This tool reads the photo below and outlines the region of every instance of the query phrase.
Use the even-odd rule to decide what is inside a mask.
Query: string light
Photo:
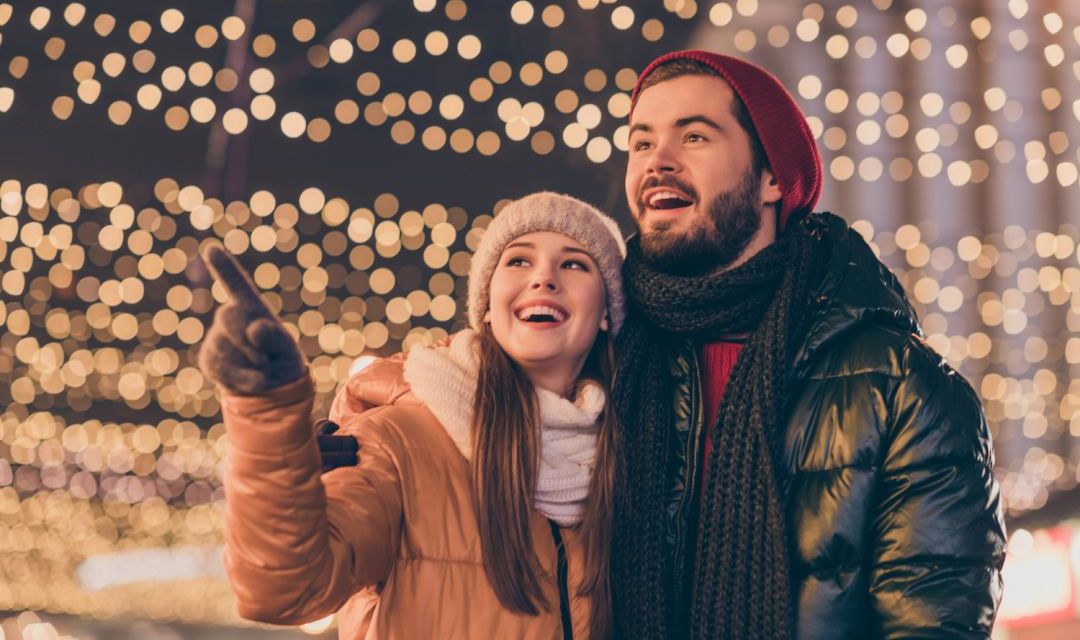
[[[216,89],[226,94],[245,80],[256,93],[267,94],[269,99],[253,100],[242,116],[232,111],[224,131],[235,136],[272,119],[281,102],[274,96],[275,76],[267,67],[255,68],[244,80],[228,69],[213,70],[206,62],[196,61],[187,69],[174,65],[161,70],[160,88],[176,94],[188,83],[202,87],[213,81]],[[356,46],[342,38],[309,49],[309,61],[318,69],[330,61],[340,65],[355,64],[354,52],[374,53],[381,39],[377,30],[365,27],[356,37]],[[507,84],[515,75],[526,88],[543,85],[545,72],[558,75],[566,71],[570,62],[565,53],[552,50],[541,63],[528,62],[515,71],[505,63],[490,68],[489,75],[494,84]],[[281,129],[288,137],[322,143],[334,133],[328,119],[296,110],[286,110],[289,118],[281,121]],[[151,85],[145,85],[132,99],[109,102],[105,116],[120,127],[133,121],[125,106],[134,102],[144,110],[155,110],[162,99]],[[564,23],[565,11],[553,4],[541,9],[524,0],[512,4],[508,16],[515,24],[528,25],[539,13],[545,25],[554,29]],[[194,38],[201,48],[216,46],[219,32],[227,41],[239,39],[248,28],[237,16],[228,16],[218,25],[199,25]],[[726,28],[757,14],[757,2],[717,3],[710,7],[707,20],[716,28]],[[833,34],[823,42],[828,57],[845,58],[853,52],[862,57],[873,57],[877,42],[865,35],[852,41],[843,34]],[[166,127],[182,132],[192,120],[201,125],[226,116],[226,111],[170,105],[165,118]],[[924,60],[933,50],[928,40],[897,32],[883,39],[887,51],[896,58],[909,54]],[[89,61],[76,61],[73,73],[79,81],[75,94],[84,104],[95,105],[104,88]],[[802,18],[795,26],[795,34],[801,42],[816,47],[825,12],[818,4],[806,4]],[[842,91],[814,89],[806,77],[799,85],[799,95],[810,102],[824,93],[827,111],[841,114],[848,103]],[[1022,118],[1022,104],[1009,101],[1000,89],[990,88],[984,98],[990,111],[1003,111],[1012,123]],[[468,33],[453,43],[458,55],[466,62],[482,59],[482,38]],[[382,126],[386,118],[398,118],[391,110],[382,115],[375,109],[366,109],[362,120],[346,108],[343,119],[334,115],[338,123]],[[415,63],[420,52],[414,39],[398,38],[389,52],[401,64]],[[291,34],[298,43],[313,43],[320,29],[310,18],[298,18],[291,24]],[[442,56],[452,44],[444,32],[436,29],[423,37],[423,50],[431,56]],[[163,34],[177,34],[185,24],[185,16],[179,9],[167,9],[157,18]],[[105,80],[121,76],[130,61],[115,51],[101,60]],[[611,28],[622,32],[637,21],[632,8],[620,5],[611,12]],[[359,95],[375,98],[382,89],[375,74],[365,70],[356,84]],[[912,9],[903,16],[910,33],[923,32],[931,17],[922,9]],[[738,50],[749,53],[758,45],[754,29],[736,29],[732,41]],[[258,34],[251,45],[257,56],[268,58],[278,49],[272,34]],[[136,43],[154,42],[151,22],[136,20],[127,29]],[[857,26],[859,14],[853,6],[838,7],[834,17],[840,27],[851,30]],[[947,47],[946,59],[953,68],[961,69],[968,60],[968,49],[960,43]],[[665,9],[681,20],[697,12],[696,2],[665,2]],[[94,17],[92,28],[104,37],[116,28],[116,18],[104,12]],[[156,56],[145,48],[134,55],[130,64],[141,73],[149,72]],[[495,90],[476,79],[466,92],[475,103],[490,99]],[[773,47],[792,46],[786,28],[777,24],[768,31],[767,39]],[[662,38],[664,22],[651,17],[642,27],[643,37],[650,42]],[[993,26],[986,16],[977,16],[968,25],[977,39],[986,39]],[[44,30],[52,16],[48,9],[39,6],[27,17],[35,28]],[[1044,62],[1051,67],[1062,64],[1065,52],[1057,43],[1046,46]],[[603,70],[589,69],[583,78],[587,90],[598,91],[603,85]],[[67,96],[55,96],[52,111],[59,120],[71,117]],[[30,70],[27,58],[18,56],[8,64],[13,77],[22,77]],[[468,10],[464,2],[448,3],[444,11],[453,22],[462,19]],[[84,6],[72,4],[65,12],[65,20],[72,25],[81,23],[86,11]],[[413,140],[408,123],[388,129],[389,136],[400,142]],[[9,111],[16,97],[10,86],[0,88],[0,112]],[[1050,13],[1043,18],[1045,28],[1055,34],[1065,27],[1060,15]],[[1051,88],[1043,93],[1044,109],[1053,110],[1061,104],[1060,93]],[[506,141],[516,143],[531,139],[519,126]],[[461,116],[455,109],[437,111],[448,121]],[[46,46],[59,57],[63,41]],[[415,10],[430,13],[435,7],[421,2]],[[1067,165],[1060,173],[1065,182],[1071,175]],[[445,146],[428,144],[423,147],[436,152]],[[1030,174],[1038,180],[1045,173],[1039,168]],[[595,6],[588,2],[578,8],[589,11]],[[489,143],[482,148],[490,152],[496,146]],[[605,134],[614,143],[614,131]],[[473,128],[473,139],[482,132]]]

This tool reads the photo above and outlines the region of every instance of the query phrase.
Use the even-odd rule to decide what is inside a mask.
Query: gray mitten
[[[230,392],[239,395],[261,395],[273,389],[296,381],[307,374],[306,361],[296,342],[265,302],[245,271],[235,259],[220,246],[211,245],[204,251],[203,258],[215,279],[224,286],[229,296],[229,302],[218,308],[213,322],[200,349],[198,363],[204,375]]]

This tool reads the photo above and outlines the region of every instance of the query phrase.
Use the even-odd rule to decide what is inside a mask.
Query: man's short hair
[[[681,58],[669,61],[657,67],[643,80],[637,95],[639,99],[642,92],[646,89],[660,83],[679,77],[693,75],[705,75],[723,78],[716,70],[705,64],[689,59]],[[755,173],[759,173],[762,169],[771,167],[759,136],[745,104],[738,94],[733,90],[733,101],[732,110],[739,123],[749,136],[752,154],[752,167]]]

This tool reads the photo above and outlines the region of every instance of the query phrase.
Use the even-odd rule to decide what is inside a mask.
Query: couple
[[[988,637],[1000,596],[1004,535],[987,426],[973,390],[920,340],[915,316],[897,281],[840,217],[810,213],[821,188],[821,161],[804,118],[786,90],[770,74],[737,58],[685,50],[661,57],[645,68],[634,90],[625,192],[639,232],[624,245],[612,220],[568,196],[540,192],[509,204],[491,222],[473,258],[469,279],[468,328],[444,343],[378,362],[351,379],[333,404],[330,418],[359,443],[359,462],[321,474],[320,451],[311,421],[313,386],[300,350],[230,255],[212,247],[205,259],[229,291],[200,354],[200,365],[221,386],[230,450],[226,478],[226,564],[243,617],[292,625],[338,612],[341,638],[749,638]]]

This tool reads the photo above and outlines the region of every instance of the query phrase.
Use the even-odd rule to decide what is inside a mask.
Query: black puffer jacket
[[[786,411],[789,416],[782,462],[790,481],[786,511],[792,546],[793,597],[797,600],[797,638],[988,638],[1002,590],[1000,571],[1005,553],[1005,537],[989,431],[973,388],[921,340],[914,313],[895,278],[844,220],[830,214],[815,214],[803,221],[832,246],[827,274],[816,299],[811,328],[794,365],[795,389]],[[672,354],[672,373],[676,379],[677,428],[682,445],[672,460],[668,539],[676,572],[676,602],[687,603],[693,553],[689,548],[697,503],[699,471],[702,434],[701,397],[696,345],[688,342],[680,353]]]

